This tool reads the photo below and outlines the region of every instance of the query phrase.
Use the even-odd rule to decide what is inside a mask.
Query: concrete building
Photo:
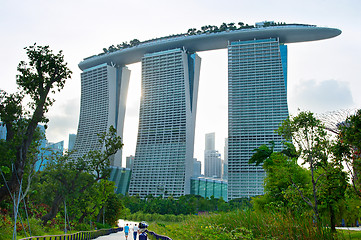
[[[133,167],[135,156],[131,155],[129,156],[127,156],[126,159],[126,168],[132,169]]]
[[[223,179],[227,180],[228,178],[228,138],[225,138],[224,154],[223,159],[224,157],[223,161],[222,166],[222,179]]]
[[[278,38],[269,38],[247,41],[240,41],[230,42],[228,49],[229,60],[228,65],[229,72],[228,97],[228,173],[228,198],[231,199],[245,197],[249,197],[263,194],[263,182],[265,173],[261,165],[257,166],[248,164],[250,157],[254,154],[253,149],[257,148],[261,145],[273,140],[276,144],[275,150],[280,150],[282,138],[274,131],[279,127],[280,123],[288,117],[287,92],[287,46],[280,43]]]
[[[76,136],[78,135],[74,134],[69,134],[68,145],[68,151],[72,151],[74,148],[75,143],[76,139]]]
[[[143,42],[136,46],[86,58],[79,65],[82,71],[81,104],[78,132],[75,147],[80,155],[92,149],[102,149],[96,133],[105,132],[112,124],[117,130],[118,135],[122,137],[126,99],[130,73],[125,65],[142,61],[142,94],[138,137],[132,177],[129,193],[133,195],[139,194],[142,198],[148,194],[179,197],[190,192],[190,178],[193,173],[193,156],[194,124],[196,113],[200,57],[195,52],[228,48],[229,86],[229,122],[228,163],[229,199],[254,196],[263,193],[262,185],[264,176],[263,168],[247,164],[253,149],[271,140],[275,141],[278,147],[280,139],[272,132],[288,114],[286,97],[287,83],[287,49],[285,44],[319,40],[335,37],[342,33],[338,29],[296,24],[277,26],[269,26],[270,24],[257,24],[256,28],[192,35],[180,35]],[[112,166],[121,166],[121,151],[112,160]]]
[[[205,151],[210,150],[215,150],[215,133],[213,132],[214,133],[209,133],[205,134]]]
[[[113,64],[104,63],[85,69],[81,74],[81,101],[79,122],[78,127],[78,131],[74,147],[77,151],[72,156],[77,157],[82,156],[91,150],[100,150],[104,147],[99,143],[98,133],[107,132],[111,125],[117,129],[117,135],[122,138],[125,113],[126,100],[129,82],[130,72],[127,67],[121,66],[116,66]],[[119,167],[122,165],[121,160],[122,154],[119,150],[112,160],[110,165]]]
[[[138,195],[143,198],[149,194],[158,195],[161,187],[164,197],[172,196],[177,197],[190,193],[190,179],[193,173],[193,159],[194,137],[200,63],[200,59],[196,54],[190,53],[184,49],[173,49],[144,55],[142,62],[142,93],[140,109],[139,126],[136,151],[129,192],[130,195]]]
[[[206,177],[217,178],[221,178],[222,174],[222,165],[221,154],[216,150],[215,149],[215,133],[209,133],[205,134],[205,140],[204,161],[204,176]]]
[[[196,158],[194,158],[193,161],[193,176],[191,177],[200,177],[201,175],[201,163],[199,160],[198,162]]]

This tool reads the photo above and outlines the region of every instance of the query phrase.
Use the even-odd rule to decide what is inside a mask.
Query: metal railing
[[[82,231],[71,234],[56,235],[40,236],[34,236],[21,239],[19,240],[87,240],[94,239],[101,236],[109,235],[109,234],[118,232],[123,230],[123,226],[118,228],[107,229],[103,229],[92,231]]]
[[[159,235],[154,232],[147,230],[149,231],[147,231],[149,235],[151,235],[157,239],[158,240],[172,240],[172,239],[166,236]]]

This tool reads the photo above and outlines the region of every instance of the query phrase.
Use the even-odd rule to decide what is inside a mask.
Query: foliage
[[[159,40],[166,39],[183,36],[188,36],[205,34],[216,33],[227,31],[232,31],[244,29],[250,29],[256,27],[253,25],[245,24],[242,22],[238,22],[238,28],[235,23],[231,22],[232,23],[223,23],[219,26],[211,25],[206,25],[202,26],[200,30],[195,28],[188,29],[186,33],[176,34],[171,35],[159,38],[148,40],[142,42],[137,39],[134,39],[129,42],[125,42],[115,45],[117,46],[112,45],[107,48],[103,48],[103,53],[99,54],[100,55],[113,52],[124,49],[138,46],[138,45]],[[262,27],[280,26],[289,25],[281,22],[265,22]],[[300,25],[309,26],[311,25],[299,24],[289,24],[292,25]],[[94,56],[88,57],[90,58]]]
[[[168,236],[173,239],[195,239],[193,240],[204,239],[334,239],[330,229],[324,228],[317,230],[313,223],[311,216],[307,216],[299,217],[288,212],[258,212],[249,210],[245,211],[241,211],[237,210],[232,212],[195,216],[180,223],[166,224],[158,224],[154,223],[150,225],[149,229],[159,234]]]
[[[212,196],[211,198],[204,198],[198,195],[189,195],[181,196],[177,201],[171,197],[167,198],[157,197],[156,198],[150,195],[145,199],[141,199],[137,196],[123,196],[122,199],[125,207],[129,209],[131,213],[141,212],[146,213],[154,214],[156,213],[162,215],[167,214],[178,215],[182,214],[185,215],[192,214],[196,214],[200,212],[208,212],[229,211],[233,209],[242,209],[250,207],[249,199],[234,199],[227,203],[221,198],[217,199]]]
[[[49,48],[49,46],[38,46],[35,45],[25,48],[29,62],[21,61],[17,67],[18,73],[16,80],[19,91],[10,95],[2,91],[0,97],[0,116],[2,123],[6,128],[7,134],[5,142],[1,141],[0,154],[5,157],[6,162],[1,162],[1,169],[12,169],[5,177],[5,183],[0,186],[0,201],[1,201],[18,191],[26,169],[30,167],[29,159],[30,155],[34,156],[34,150],[33,141],[36,128],[39,122],[47,123],[48,121],[44,114],[48,111],[49,107],[54,103],[54,99],[50,97],[49,93],[54,93],[61,90],[64,86],[66,79],[70,78],[72,72],[68,69],[67,65],[64,61],[64,57],[61,51],[55,55]],[[28,110],[23,102],[25,97],[28,102]]]
[[[334,151],[336,156],[344,161],[345,164],[351,177],[352,185],[356,194],[361,198],[361,176],[360,178],[361,170],[361,108],[353,115],[347,118],[345,122],[340,123],[339,127],[341,131],[338,137],[338,141],[335,147]]]
[[[44,226],[50,220],[56,217],[60,207],[68,203],[69,216],[72,220],[77,219],[79,223],[88,218],[98,215],[100,210],[106,203],[108,197],[114,190],[114,183],[104,180],[108,178],[110,173],[109,168],[110,162],[109,158],[117,152],[123,145],[119,136],[117,136],[115,128],[111,126],[108,132],[99,135],[99,141],[101,146],[105,146],[103,150],[90,150],[87,154],[80,158],[74,158],[70,153],[51,161],[43,171],[38,174],[32,189],[32,198],[37,204],[44,203],[50,206],[48,213],[42,216]]]
[[[295,185],[304,192],[310,192],[310,175],[308,171],[297,164],[296,160],[288,158],[281,153],[273,152],[264,163],[263,166],[267,174],[264,183],[265,194],[261,196],[252,199],[252,203],[255,209],[266,211],[267,210],[281,210],[285,209],[302,214],[307,207],[294,186]]]

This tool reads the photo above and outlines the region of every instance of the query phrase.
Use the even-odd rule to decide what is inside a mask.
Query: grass
[[[361,239],[361,231],[349,230],[337,230],[339,236],[340,235],[344,237],[344,239]]]
[[[296,217],[289,213],[260,213],[249,210],[247,211],[238,211],[200,216],[195,216],[188,219],[181,223],[176,223],[167,225],[154,223],[150,225],[149,229],[159,234],[168,236],[175,240],[189,240],[187,239],[201,240],[248,239],[282,239],[286,240],[293,239],[332,239],[336,238],[347,239],[342,236],[334,236],[328,228],[317,227],[313,223],[311,218],[307,216],[302,216]]]

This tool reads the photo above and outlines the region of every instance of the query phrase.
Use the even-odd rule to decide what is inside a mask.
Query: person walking
[[[129,227],[127,223],[126,226],[124,228],[125,238],[128,239],[129,231]]]
[[[133,239],[136,240],[137,236],[137,235],[139,232],[139,227],[138,229],[137,224],[135,224],[133,228]]]

